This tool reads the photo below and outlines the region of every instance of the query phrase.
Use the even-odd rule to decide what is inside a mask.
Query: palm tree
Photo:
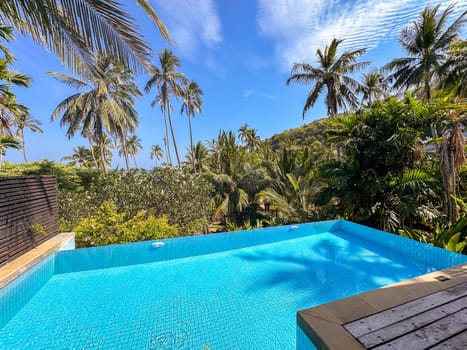
[[[164,117],[166,136],[165,137],[168,142],[168,132],[167,121],[168,121],[170,128],[173,143],[177,159],[178,167],[181,168],[181,163],[172,122],[171,113],[173,109],[170,99],[171,94],[172,95],[177,98],[182,96],[181,84],[182,84],[186,81],[186,77],[181,73],[176,71],[180,66],[180,60],[170,51],[165,49],[159,53],[159,60],[160,68],[153,66],[150,72],[151,76],[145,87],[145,92],[150,92],[153,87],[156,87],[157,95],[150,105],[153,106],[157,103],[161,106],[161,110]],[[170,148],[167,141],[166,152],[169,160],[169,164],[171,165]]]
[[[16,97],[12,90],[12,86],[23,87],[29,87],[31,79],[24,74],[10,69],[8,66],[14,62],[15,58],[9,50],[0,41],[0,50],[3,54],[4,57],[0,59],[0,136],[4,134],[8,136],[12,136],[12,131],[11,127],[14,125],[16,117],[28,112],[28,108],[17,102]],[[0,38],[7,43],[13,39],[12,28],[0,25]]]
[[[157,165],[157,161],[161,160],[163,157],[163,151],[160,145],[153,145],[151,146],[150,157],[151,159],[155,159]]]
[[[317,53],[319,67],[314,67],[307,63],[294,63],[291,76],[287,80],[287,85],[293,82],[304,84],[309,84],[314,82],[313,88],[309,91],[302,115],[304,117],[306,112],[313,107],[319,96],[326,87],[327,91],[326,98],[327,111],[330,116],[337,114],[338,109],[356,108],[358,104],[356,92],[361,85],[347,74],[353,73],[369,64],[369,62],[357,62],[357,59],[366,52],[366,49],[361,49],[343,52],[341,55],[337,56],[337,49],[342,40],[333,39],[329,46],[325,47],[324,53],[318,48]]]
[[[449,92],[451,92],[454,96],[467,97],[467,40],[454,40],[451,45],[448,58],[441,68],[440,71],[440,75],[444,78],[439,81],[439,87],[444,89]]]
[[[138,151],[142,149],[141,141],[142,140],[135,135],[131,135],[126,141],[127,148],[128,154],[132,156],[135,166],[135,168],[137,168],[136,155]]]
[[[239,129],[239,138],[243,143],[248,151],[252,152],[257,149],[260,145],[261,141],[260,137],[256,134],[257,130],[252,128],[249,128],[247,124],[243,124]]]
[[[194,173],[201,172],[205,169],[209,154],[209,152],[206,146],[200,141],[199,141],[194,145],[193,150],[188,150],[186,158],[187,158],[188,162],[189,163],[194,165],[194,170],[192,171],[196,172]]]
[[[77,165],[81,167],[89,167],[93,164],[93,160],[91,152],[91,150],[83,146],[78,146],[73,149],[73,154],[70,156],[66,156],[61,159],[63,161],[70,160],[69,164],[73,165]]]
[[[106,173],[106,154],[104,145],[106,136],[105,129],[109,134],[126,135],[126,131],[131,131],[136,128],[138,121],[133,97],[139,97],[141,93],[135,83],[131,71],[126,70],[122,65],[109,58],[97,58],[94,65],[83,71],[79,79],[65,74],[54,72],[47,72],[61,82],[82,91],[71,96],[62,101],[55,109],[52,114],[52,121],[61,118],[60,126],[69,125],[66,134],[70,139],[79,129],[82,136],[88,138],[91,147],[96,145],[100,154],[101,166]]]
[[[418,19],[409,26],[402,30],[399,40],[409,57],[399,58],[393,60],[384,67],[384,69],[393,73],[388,77],[393,83],[393,87],[397,89],[415,87],[422,87],[421,94],[426,100],[430,100],[433,81],[439,77],[439,69],[446,60],[451,43],[458,38],[460,29],[465,22],[467,11],[465,11],[449,26],[446,25],[449,17],[453,11],[454,5],[450,5],[443,11],[439,13],[440,4],[434,7],[428,6],[422,11]]]
[[[361,105],[367,100],[369,107],[376,101],[380,100],[385,94],[387,89],[384,75],[377,71],[371,71],[373,72],[362,74],[362,82],[358,92],[362,94],[362,98]]]
[[[44,131],[40,128],[41,122],[35,118],[31,117],[29,113],[23,113],[16,116],[17,135],[21,141],[23,152],[24,162],[26,163],[28,162],[27,157],[25,140],[24,129],[28,129],[33,132],[42,133]]]
[[[203,102],[202,98],[203,92],[199,86],[194,80],[190,82],[184,82],[182,89],[182,93],[183,103],[181,109],[181,113],[185,112],[188,118],[189,123],[190,141],[190,148],[192,156],[192,161],[193,171],[196,172],[194,152],[193,138],[192,133],[192,119],[196,113],[201,113],[201,106]]]
[[[3,158],[6,152],[6,149],[10,148],[19,150],[20,148],[21,150],[21,145],[20,141],[16,138],[11,136],[1,136],[0,134],[0,167],[2,166]]]
[[[58,56],[61,61],[76,71],[84,63],[93,65],[93,54],[115,57],[126,65],[133,68],[139,65],[147,66],[151,51],[140,32],[140,29],[129,13],[125,12],[119,3],[111,0],[76,0],[72,1],[54,0],[11,0],[7,1],[0,1],[0,21],[16,28],[22,35],[29,34],[31,38]],[[148,0],[135,0],[155,23],[163,37],[167,40],[169,39],[167,30]]]

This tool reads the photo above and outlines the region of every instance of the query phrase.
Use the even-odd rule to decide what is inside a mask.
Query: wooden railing
[[[39,176],[0,177],[0,266],[27,252],[55,235],[59,233],[58,216],[57,191],[57,181],[55,176],[51,175],[43,175]]]

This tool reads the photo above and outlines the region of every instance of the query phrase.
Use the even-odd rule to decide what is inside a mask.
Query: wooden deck
[[[448,269],[432,273],[393,285],[313,308],[300,311],[297,315],[297,323],[320,350],[411,350],[434,349],[467,350],[467,263]]]
[[[436,293],[429,295],[361,319],[345,324],[344,328],[360,341],[366,349],[410,349],[414,350],[421,349],[467,349],[467,283],[463,283]]]

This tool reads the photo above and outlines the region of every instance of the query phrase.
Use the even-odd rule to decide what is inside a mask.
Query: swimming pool
[[[154,247],[151,242],[58,252],[44,260],[27,273],[0,291],[0,349],[248,349],[296,349],[296,311],[465,262],[467,257],[345,221],[340,220],[248,231],[165,240],[163,246]]]

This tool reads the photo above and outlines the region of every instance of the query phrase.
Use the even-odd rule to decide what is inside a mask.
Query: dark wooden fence
[[[57,181],[55,176],[51,175],[43,175],[39,176],[0,177],[0,266],[27,252],[55,235],[59,233],[58,220],[57,187]]]

